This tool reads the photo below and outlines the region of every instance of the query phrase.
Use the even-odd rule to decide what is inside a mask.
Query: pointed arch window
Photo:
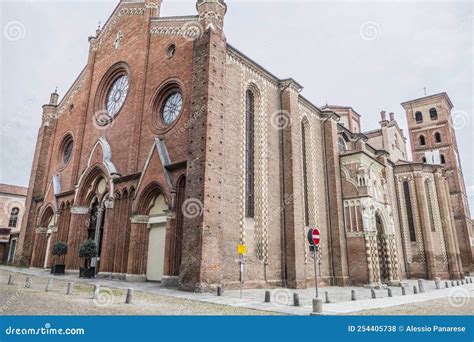
[[[428,180],[426,180],[425,183],[425,191],[426,201],[428,205],[429,220],[430,220],[431,231],[434,232],[436,231],[435,224],[433,208],[432,204],[431,193],[430,184]]]
[[[419,111],[418,110],[415,114],[415,117],[416,123],[422,123],[423,121],[423,114]]]
[[[438,118],[438,114],[436,109],[435,108],[431,108],[429,112],[430,114],[430,119],[433,120],[437,120]]]
[[[254,192],[255,186],[254,187],[255,175],[255,158],[254,154],[255,140],[254,128],[255,112],[255,98],[253,93],[251,90],[247,90],[246,95],[246,103],[245,112],[246,123],[245,132],[246,136],[245,161],[245,187],[246,193],[245,197],[246,199],[245,203],[246,207],[246,217],[250,218],[254,218],[255,196]]]
[[[9,223],[8,227],[11,228],[15,228],[17,225],[19,213],[19,208],[16,207],[12,209],[10,215]]]
[[[301,125],[302,143],[302,147],[303,169],[303,183],[304,189],[303,187],[304,203],[304,216],[305,226],[309,226],[309,209],[308,202],[309,198],[308,193],[308,178],[307,155],[307,148],[306,144],[307,138],[307,123],[303,121]]]
[[[419,140],[420,145],[422,146],[426,145],[426,139],[424,135],[420,135]]]
[[[412,208],[411,196],[408,181],[404,181],[403,184],[406,212],[407,216],[409,233],[410,241],[415,242],[416,240],[416,236],[414,220]]]

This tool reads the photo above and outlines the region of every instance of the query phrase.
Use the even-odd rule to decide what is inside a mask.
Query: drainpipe
[[[282,210],[281,211],[280,216],[282,231],[282,256],[283,260],[282,265],[282,271],[283,285],[286,289],[287,285],[287,270],[286,247],[286,221],[285,198],[285,181],[284,150],[284,130],[280,130],[279,134],[280,154],[280,177],[283,191],[280,192],[280,201]],[[280,91],[280,110],[282,110],[282,105],[283,101],[282,94],[285,88]]]

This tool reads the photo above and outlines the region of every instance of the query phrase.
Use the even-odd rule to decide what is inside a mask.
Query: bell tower
[[[450,193],[450,200],[454,217],[457,237],[459,245],[464,272],[472,271],[474,265],[472,239],[472,226],[467,196],[461,164],[451,112],[454,106],[447,94],[444,92],[405,102],[401,104],[406,112],[413,159],[416,162],[421,162],[431,164],[439,164],[445,167]]]

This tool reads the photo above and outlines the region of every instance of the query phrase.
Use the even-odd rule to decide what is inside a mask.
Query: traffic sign
[[[247,254],[246,253],[246,245],[240,244],[239,243],[237,250],[238,250],[238,254],[241,255]]]
[[[311,245],[315,245],[315,246],[319,245],[320,241],[320,233],[318,229],[309,229],[308,234],[308,240]]]

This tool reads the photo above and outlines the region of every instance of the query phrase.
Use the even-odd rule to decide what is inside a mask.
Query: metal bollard
[[[425,289],[425,284],[423,279],[419,279],[418,282],[419,292],[422,293],[426,292]]]
[[[406,294],[406,289],[403,285],[401,288],[402,292],[402,295],[405,296]]]
[[[449,288],[449,284],[447,280],[445,283],[445,287],[448,288]]]
[[[222,296],[223,292],[223,290],[222,286],[218,286],[217,289],[217,296]]]
[[[392,289],[388,288],[387,290],[388,294],[388,297],[393,297]]]
[[[418,294],[418,289],[416,285],[414,285],[413,288],[413,292],[414,294]]]
[[[50,292],[52,288],[53,284],[53,279],[48,279],[48,281],[46,285],[45,291],[48,292]]]
[[[309,314],[311,315],[318,315],[322,313],[323,306],[323,302],[322,299],[316,298],[317,299],[313,299],[312,304],[312,313]]]
[[[451,285],[452,287],[456,285],[455,284],[453,280],[451,280]]]
[[[437,290],[440,289],[441,289],[441,282],[440,278],[435,278],[435,286]]]
[[[129,288],[127,291],[127,293],[125,303],[128,304],[132,304],[134,291],[132,288]]]
[[[271,301],[271,295],[270,291],[265,291],[265,298],[264,302],[266,303],[270,303]]]
[[[300,306],[300,302],[299,295],[296,293],[294,293],[293,296],[293,303],[295,307],[299,307]]]
[[[472,285],[472,278],[470,278],[470,282]]]
[[[461,283],[461,285],[464,285],[464,280],[462,278]]]
[[[460,281],[458,279],[456,282],[457,287],[458,286],[460,285]]]
[[[8,278],[8,285],[13,285],[13,274],[10,274]]]
[[[95,286],[94,284],[93,298],[91,299],[97,300],[99,297],[100,290],[100,286],[101,285],[97,284]]]
[[[26,277],[25,283],[24,287],[27,288],[31,288],[32,281],[30,277]]]
[[[374,289],[371,289],[371,295],[372,299],[376,299],[376,294]]]
[[[356,298],[356,294],[355,290],[351,290],[351,299],[352,301],[356,301],[357,300]]]
[[[330,303],[329,293],[326,291],[325,292],[325,303]]]
[[[67,291],[66,294],[68,295],[72,295],[74,290],[74,284],[73,282],[69,282],[67,287]]]

